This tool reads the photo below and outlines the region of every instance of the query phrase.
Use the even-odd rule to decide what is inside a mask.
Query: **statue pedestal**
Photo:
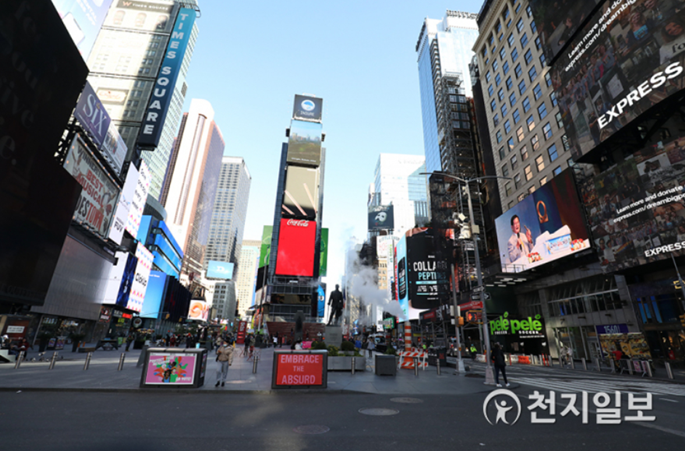
[[[325,331],[325,342],[327,346],[331,345],[340,348],[342,341],[342,326],[326,326]]]

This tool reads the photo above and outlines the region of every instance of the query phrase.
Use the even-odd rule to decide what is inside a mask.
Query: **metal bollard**
[[[125,353],[122,353],[120,357],[120,358],[117,371],[122,371],[125,359]]]
[[[581,360],[582,360],[583,369],[586,371],[587,371],[587,365],[586,358],[583,357]]]
[[[665,362],[665,367],[668,379],[674,379],[674,376],[669,362]]]
[[[357,358],[353,357],[351,359],[351,374],[354,375],[355,373],[356,367],[355,369],[356,363],[356,359]]]
[[[599,358],[595,358],[596,367],[598,372],[601,372],[601,364]]]
[[[633,362],[631,359],[628,366],[630,376],[634,375],[634,369]]]
[[[414,370],[415,376],[418,376],[418,358],[416,357],[413,358]]]
[[[257,369],[258,365],[259,356],[254,356],[253,361],[253,366],[252,373],[255,374],[257,373]]]
[[[86,356],[86,357],[83,370],[88,370],[89,366],[92,356],[92,352],[88,352]]]
[[[643,366],[645,369],[646,367],[647,376],[651,378],[653,377],[653,375],[650,363],[648,361],[644,361]]]
[[[574,369],[575,369],[575,362],[573,358],[570,358],[571,368]]]
[[[25,351],[20,351],[19,355],[16,358],[15,365],[15,369],[17,369],[19,368],[24,357]]]
[[[57,352],[56,351],[54,352],[49,365],[49,368],[51,371],[54,367],[57,356]]]
[[[438,358],[436,361],[437,375],[441,375],[440,359]]]

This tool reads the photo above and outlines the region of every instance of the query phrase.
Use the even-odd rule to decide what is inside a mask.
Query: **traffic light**
[[[680,316],[680,321],[682,326],[685,327],[685,314],[681,315]]]

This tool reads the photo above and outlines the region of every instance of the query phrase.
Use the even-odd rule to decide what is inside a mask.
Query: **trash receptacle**
[[[447,367],[447,347],[434,347],[427,350],[428,358],[428,364],[431,366],[437,366],[437,360],[440,360],[440,365],[442,369]]]
[[[198,388],[203,385],[207,366],[207,350],[203,348],[148,348],[145,352],[144,366],[140,386],[145,387],[177,387]]]

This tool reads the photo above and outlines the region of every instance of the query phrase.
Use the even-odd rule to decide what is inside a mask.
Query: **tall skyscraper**
[[[146,0],[145,2],[135,1],[114,1],[110,9],[88,59],[88,65],[91,71],[88,79],[116,125],[128,148],[128,160],[136,159],[136,143],[153,90],[156,82],[179,11],[182,7],[198,9],[197,0]],[[186,51],[181,57],[182,61],[175,86],[167,86],[173,91],[161,134],[160,142],[155,150],[141,153],[151,172],[150,194],[158,200],[181,116],[187,86],[185,81],[198,34],[197,24],[193,23]]]
[[[392,204],[394,213],[394,228],[393,235],[398,237],[403,236],[404,232],[416,225],[421,225],[427,223],[429,218],[426,185],[426,178],[421,173],[426,171],[424,156],[381,153],[374,173],[374,183],[370,186],[373,191],[369,197],[369,206],[388,205]]]
[[[420,32],[416,47],[419,76],[426,161],[427,172],[451,170],[443,163],[453,160],[453,150],[445,147],[446,130],[441,130],[440,115],[447,113],[448,117],[443,118],[451,124],[454,120],[461,127],[460,121],[468,122],[468,118],[462,115],[466,112],[456,107],[447,112],[443,111],[441,97],[448,87],[441,84],[441,77],[447,76],[461,79],[461,84],[447,94],[453,96],[462,95],[472,98],[470,74],[468,66],[474,54],[472,48],[478,36],[478,28],[475,14],[447,10],[445,18],[439,20],[426,18]]]
[[[219,128],[213,121],[214,112],[210,103],[204,100],[192,99],[189,112],[184,115],[165,178],[162,192],[161,201],[167,212],[167,223],[174,236],[182,247],[185,254],[180,281],[187,283],[198,279],[202,275],[206,248],[209,241],[210,223],[220,176],[220,163],[224,150],[225,144]]]
[[[251,177],[243,157],[222,156],[221,169],[216,197],[214,202],[206,256],[206,260],[230,262],[236,264],[239,271],[242,238],[245,225],[251,182]]]
[[[246,310],[252,305],[255,292],[255,287],[257,268],[261,245],[261,241],[253,241],[247,240],[242,242],[239,262],[240,262],[236,278],[236,295],[238,303],[237,309],[238,313],[241,318],[246,318]]]

